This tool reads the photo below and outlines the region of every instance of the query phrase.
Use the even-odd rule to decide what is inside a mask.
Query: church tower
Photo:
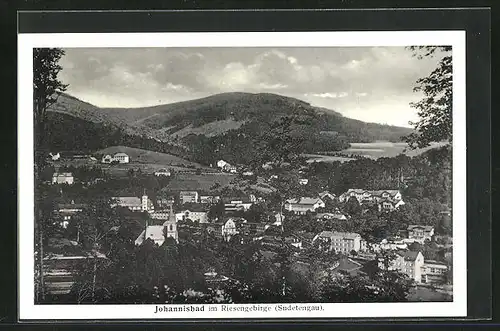
[[[148,195],[147,197],[146,193],[144,189],[143,195],[141,199],[141,208],[143,212],[147,212],[148,210]]]
[[[164,232],[166,235],[166,237],[170,237],[174,239],[177,243],[178,241],[178,233],[177,229],[176,218],[172,208],[172,205],[170,205],[170,212],[169,217],[163,224],[164,228]]]

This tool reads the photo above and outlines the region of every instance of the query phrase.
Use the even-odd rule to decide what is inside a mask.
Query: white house
[[[436,283],[442,283],[446,281],[445,276],[446,278],[446,274],[448,267],[445,263],[437,261],[431,260],[426,260],[422,268],[422,282],[431,284]]]
[[[420,243],[424,243],[426,239],[427,240],[431,240],[433,235],[434,235],[434,227],[430,226],[418,225],[409,225],[407,229],[408,233],[408,239],[410,239],[416,241]]]
[[[199,199],[199,195],[197,191],[181,191],[179,194],[179,199],[181,203],[181,204],[188,203],[198,203]]]
[[[218,162],[217,160],[217,167],[222,169],[227,165],[229,165],[229,163],[223,160],[219,160]]]
[[[351,197],[355,197],[359,203],[370,201],[378,202],[389,199],[395,201],[402,200],[402,196],[399,190],[374,190],[354,189],[350,189],[339,197],[339,202],[347,202]]]
[[[302,185],[307,185],[309,181],[307,178],[301,178],[303,179],[299,179],[299,184]]]
[[[52,184],[66,184],[71,185],[74,183],[74,179],[73,174],[69,172],[61,173],[55,172],[52,177]]]
[[[159,177],[161,176],[170,177],[171,175],[171,171],[166,169],[162,169],[160,170],[159,170],[155,172],[154,171],[154,175]]]
[[[114,155],[113,158],[114,161],[118,161],[120,163],[129,163],[130,158],[129,157],[127,154],[119,152]]]
[[[394,259],[389,267],[389,270],[397,270],[407,275],[415,281],[415,282],[420,283],[422,282],[422,278],[424,262],[424,257],[421,252],[419,252],[404,250],[406,251],[400,251],[396,253],[396,258]],[[380,267],[384,267],[383,265],[379,264]]]
[[[102,163],[108,164],[113,162],[114,158],[110,155],[106,155],[102,157],[101,162]]]
[[[60,153],[58,152],[57,154],[49,153],[49,157],[50,156],[52,161],[56,161],[60,159]]]
[[[293,212],[297,214],[304,214],[308,212],[315,212],[319,208],[325,208],[325,203],[319,198],[302,197],[300,198],[296,198],[287,200],[285,204],[285,209],[289,211]]]
[[[222,227],[222,235],[227,241],[233,236],[238,233],[237,225],[235,219],[234,219],[231,218],[227,220]]]
[[[204,223],[208,223],[207,211],[201,210],[191,210],[187,209],[179,212],[175,214],[177,222],[178,221],[189,219],[194,222]]]
[[[363,249],[362,241],[361,235],[357,233],[339,232],[323,231],[314,237],[313,242],[318,241],[321,249],[328,251],[333,251],[347,254],[353,251],[357,252]]]

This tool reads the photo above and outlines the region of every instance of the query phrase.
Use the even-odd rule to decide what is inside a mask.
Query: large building
[[[116,161],[120,163],[129,163],[130,159],[128,155],[120,152],[121,153],[116,153],[113,157],[114,161]]]
[[[431,260],[426,260],[422,268],[422,282],[430,284],[440,284],[446,282],[446,275],[448,268],[446,264],[442,262]]]
[[[422,278],[424,262],[424,257],[421,252],[410,251],[408,250],[404,250],[396,252],[396,257],[391,263],[388,270],[397,270],[405,274],[416,282],[421,284]],[[386,266],[380,265],[383,269]]]
[[[181,204],[188,203],[198,203],[199,201],[199,196],[197,191],[181,191],[179,194],[179,199]]]
[[[292,212],[296,214],[305,214],[308,212],[315,212],[319,208],[325,208],[325,203],[319,198],[300,197],[302,198],[291,199],[287,200],[285,204],[285,210]]]
[[[409,225],[407,229],[408,233],[408,238],[414,241],[421,243],[423,243],[427,240],[431,240],[433,235],[434,235],[434,229],[432,226],[418,225]]]
[[[112,207],[122,207],[130,209],[132,211],[137,211],[150,212],[154,211],[154,206],[152,202],[145,193],[141,198],[137,197],[113,197],[112,200],[113,200]]]
[[[399,190],[375,190],[353,189],[349,189],[348,191],[339,196],[339,202],[347,202],[351,197],[355,197],[358,201],[361,204],[365,202],[374,202],[389,201],[387,200],[394,201],[398,201],[402,200],[402,196]]]
[[[228,198],[223,198],[225,209],[226,212],[243,211],[247,211],[253,204],[251,197],[226,197]]]
[[[334,251],[340,253],[348,254],[353,251],[358,252],[358,251],[366,249],[366,242],[362,239],[361,235],[357,233],[339,232],[323,231],[314,237],[313,242],[318,242],[320,249],[327,251]]]
[[[141,233],[135,241],[135,245],[142,245],[146,239],[150,239],[156,244],[160,246],[164,243],[165,239],[169,237],[174,239],[178,243],[178,238],[177,225],[175,215],[171,207],[170,209],[169,216],[167,220],[161,225],[146,225],[145,229]]]
[[[72,185],[74,182],[74,178],[72,173],[71,172],[67,172],[61,173],[55,172],[52,177],[52,184],[65,184]]]
[[[176,219],[177,221],[186,220],[188,219],[194,222],[205,223],[209,222],[208,221],[208,216],[207,218],[208,213],[207,208],[204,207],[206,206],[195,205],[191,205],[186,209],[182,210],[175,214],[176,215]]]

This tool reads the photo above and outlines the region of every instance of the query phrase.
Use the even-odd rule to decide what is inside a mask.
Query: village
[[[363,218],[365,214],[390,215],[405,205],[405,197],[397,185],[381,190],[369,190],[362,187],[353,187],[338,195],[320,187],[309,189],[308,164],[284,171],[296,174],[288,184],[288,192],[283,194],[279,184],[281,172],[273,171],[277,166],[265,163],[258,169],[233,164],[221,159],[214,163],[209,170],[193,169],[183,172],[183,177],[198,176],[208,173],[214,176],[231,176],[231,190],[216,184],[209,189],[192,186],[169,188],[168,183],[180,175],[178,171],[167,166],[140,175],[159,182],[155,187],[147,187],[148,180],[136,182],[144,187],[134,187],[133,191],[141,194],[119,194],[118,190],[108,200],[110,209],[120,209],[123,219],[131,219],[138,224],[129,239],[138,247],[148,242],[158,246],[200,241],[207,237],[216,242],[236,242],[240,245],[259,244],[262,254],[273,257],[280,246],[285,245],[290,249],[293,263],[300,267],[309,266],[311,254],[331,254],[323,269],[338,276],[346,275],[367,276],[376,268],[398,271],[412,281],[417,289],[432,289],[432,293],[452,293],[452,237],[437,232],[434,226],[407,221],[407,225],[384,236],[367,236],[363,234],[372,231],[355,228],[359,218]],[[77,249],[81,240],[80,229],[74,230],[74,224],[80,215],[89,207],[87,199],[79,199],[79,192],[102,186],[115,179],[105,174],[107,167],[115,165],[134,165],[134,159],[124,152],[96,156],[75,154],[68,157],[63,153],[49,153],[47,160],[54,171],[50,180],[45,180],[43,184],[60,193],[52,211],[53,219],[62,234],[52,241],[58,249],[46,247],[44,285],[48,294],[64,295],[70,292],[74,283],[73,271],[67,266],[89,257]],[[214,267],[203,271],[207,282],[221,284],[231,278]],[[79,178],[68,164],[101,169],[91,178]],[[244,182],[254,183],[246,186],[255,189],[239,190]],[[449,210],[440,212],[440,217],[451,218]],[[106,258],[106,254],[96,249],[95,257]],[[385,264],[382,259],[391,254],[390,264]],[[256,182],[270,191],[256,189]],[[414,300],[424,300],[417,293]]]

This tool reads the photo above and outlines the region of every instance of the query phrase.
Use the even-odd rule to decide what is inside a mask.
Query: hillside
[[[268,93],[261,93],[255,94],[238,92],[218,94],[204,98],[181,102],[150,107],[134,108],[100,108],[63,93],[50,110],[66,113],[92,122],[111,124],[117,126],[130,133],[147,135],[157,139],[170,140],[176,136],[185,136],[190,133],[197,134],[219,135],[230,130],[239,129],[244,123],[269,121],[280,116],[288,115],[295,110],[301,109],[315,113],[318,119],[314,124],[314,129],[348,138],[350,142],[370,142],[381,140],[396,142],[403,136],[410,133],[412,129],[364,122],[344,117],[338,112],[324,108],[312,106],[308,103],[297,99]]]
[[[410,133],[412,129],[363,122],[344,117],[337,112],[324,108],[314,107],[304,101],[274,94],[262,93],[257,94],[245,93],[223,93],[199,99],[151,107],[135,108],[99,108],[66,94],[60,95],[58,102],[50,108],[52,114],[70,115],[104,127],[109,131],[98,148],[120,145],[139,148],[181,156],[193,161],[207,165],[221,157],[235,163],[248,164],[259,155],[260,151],[253,146],[268,142],[273,125],[289,116],[299,120],[290,126],[290,140],[294,139],[301,142],[293,146],[295,152],[312,153],[344,150],[352,143],[366,143],[381,140],[395,142],[401,141],[401,137]],[[102,133],[89,138],[85,132],[85,137],[80,139],[97,139]],[[75,140],[75,145],[82,145]],[[62,132],[63,136],[69,134]]]
[[[156,152],[142,149],[123,146],[112,146],[100,150],[95,153],[102,155],[110,154],[114,154],[120,152],[126,153],[130,158],[131,162],[136,163],[145,163],[166,165],[177,166],[186,166],[201,167],[201,165],[186,160],[180,157],[174,155],[163,153]]]
[[[72,115],[67,112],[51,111],[47,115],[47,129],[43,149],[47,151],[81,151],[93,153],[99,150],[112,146],[125,146],[146,149],[150,151],[154,151],[179,156],[186,156],[187,150],[180,147],[143,136],[128,133],[123,129],[108,123],[98,123],[89,121]]]

